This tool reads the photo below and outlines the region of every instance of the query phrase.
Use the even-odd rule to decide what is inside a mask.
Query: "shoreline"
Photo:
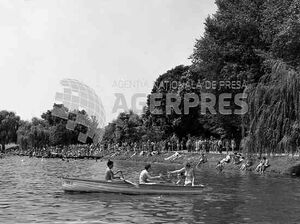
[[[49,156],[43,156],[39,155],[31,156],[25,153],[13,153],[10,155],[26,156],[40,158],[56,158],[64,160],[75,159],[73,160],[82,159],[106,161],[109,159],[114,160],[148,163],[154,163],[181,165],[188,161],[194,166],[199,162],[201,156],[201,152],[173,151],[154,153],[152,156],[150,152],[143,151],[134,153],[133,151],[103,151],[97,155],[66,156],[61,154],[52,154]],[[289,176],[294,177],[300,177],[300,159],[299,155],[293,155],[278,154],[274,155],[261,155],[266,156],[269,161],[270,165],[265,171],[266,174],[276,174]],[[209,152],[204,154],[207,158],[207,162],[199,166],[205,166],[211,169],[216,169],[217,163],[226,157],[226,152],[221,153],[217,152]],[[260,161],[258,154],[250,154],[252,155],[245,155],[246,159],[249,156],[252,158],[253,164],[245,170],[248,172],[254,172],[258,174],[255,170]],[[224,164],[224,171],[239,171],[242,163],[238,164],[234,164],[232,159],[230,162]]]
[[[122,160],[135,162],[154,163],[182,165],[187,161],[191,163],[195,166],[199,162],[201,154],[198,152],[178,152],[179,157],[172,160],[164,160],[169,157],[170,157],[177,152],[163,152],[158,155],[149,155],[149,153],[146,155],[133,155],[133,152],[117,153],[109,153],[101,158],[101,160]],[[287,175],[293,177],[300,177],[300,156],[280,155],[266,156],[270,163],[270,167],[268,167],[265,171],[266,174],[272,174]],[[199,166],[205,166],[211,169],[216,169],[217,162],[226,157],[226,153],[221,154],[217,152],[210,152],[205,154],[207,158],[207,162]],[[259,164],[260,160],[256,154],[252,155],[253,161],[253,165],[247,168],[246,171],[250,172],[254,172],[258,174],[255,170],[256,166]],[[232,162],[224,165],[224,171],[228,170],[233,171],[239,171],[242,163],[237,165]]]

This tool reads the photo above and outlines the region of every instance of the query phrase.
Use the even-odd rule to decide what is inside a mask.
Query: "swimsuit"
[[[192,184],[193,174],[193,170],[191,169],[187,170],[185,172],[185,184],[184,185]]]

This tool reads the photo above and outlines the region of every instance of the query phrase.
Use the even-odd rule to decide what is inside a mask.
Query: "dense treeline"
[[[68,120],[64,119],[57,116],[53,116],[53,109],[42,114],[40,119],[35,117],[30,121],[26,121],[20,120],[20,116],[16,116],[14,112],[0,111],[0,142],[2,151],[6,150],[5,149],[5,144],[12,143],[18,143],[21,148],[25,150],[34,148],[39,149],[49,146],[65,146],[75,144],[79,144],[86,143],[88,144],[93,143],[93,139],[88,136],[85,142],[79,141],[79,133],[87,133],[87,127],[81,124],[76,124],[74,130],[70,129],[67,124]],[[88,116],[85,111],[73,111],[69,113],[68,119],[71,120],[75,120],[76,114],[80,113],[82,115],[81,118],[86,121],[91,120]],[[60,106],[63,108],[67,111],[67,108]]]
[[[300,30],[300,2],[296,0],[243,0],[216,0],[217,12],[205,20],[205,34],[196,41],[191,57],[192,66],[178,66],[159,76],[155,83],[144,110],[143,114],[139,116],[131,112],[122,114],[106,127],[103,141],[119,143],[146,140],[156,141],[171,137],[174,133],[180,138],[190,136],[214,136],[224,138],[235,138],[246,151],[253,152],[291,152],[296,150],[300,143],[299,104],[299,96]],[[194,94],[213,93],[216,97],[216,105],[221,103],[218,97],[224,93],[229,93],[233,96],[239,93],[248,96],[246,100],[248,109],[246,114],[221,114],[218,105],[215,109],[216,113],[201,113],[201,104],[190,109],[188,114],[175,112],[166,113],[166,95],[172,93],[180,98],[179,111],[184,112],[184,97],[186,93]],[[228,81],[246,83],[242,88],[190,88],[192,83],[197,83],[199,82],[212,81],[219,83]],[[163,99],[160,105],[152,109],[151,104],[151,95],[161,93]],[[238,108],[232,96],[227,107],[233,110]],[[175,81],[180,84],[165,86],[160,83],[169,83]]]

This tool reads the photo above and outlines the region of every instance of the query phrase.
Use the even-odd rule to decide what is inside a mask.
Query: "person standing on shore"
[[[177,139],[176,146],[176,151],[182,150],[181,149],[181,144],[179,139]]]
[[[235,151],[236,147],[236,143],[234,139],[231,139],[231,150],[234,151]]]
[[[229,150],[229,149],[230,145],[229,147],[230,144],[228,139],[225,139],[225,144],[226,154],[228,154]]]
[[[186,147],[189,153],[190,152],[192,151],[192,143],[191,138],[192,137],[188,136],[188,139],[186,143]]]
[[[223,143],[221,139],[219,139],[217,143],[218,148],[218,152],[221,153],[222,153],[223,147]]]

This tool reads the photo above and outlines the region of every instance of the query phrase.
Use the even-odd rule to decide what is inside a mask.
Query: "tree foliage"
[[[253,152],[293,151],[299,144],[298,136],[300,131],[298,112],[299,67],[300,63],[300,2],[296,0],[270,0],[266,1],[258,0],[216,0],[217,12],[206,19],[204,36],[196,40],[191,57],[192,66],[178,66],[158,77],[150,94],[159,93],[163,95],[161,105],[151,112],[150,97],[149,98],[144,113],[140,116],[142,120],[141,133],[148,138],[155,133],[160,133],[161,138],[167,138],[175,134],[181,138],[189,134],[195,136],[204,135],[215,135],[221,137],[236,138],[238,143],[244,136],[242,144],[248,151]],[[199,106],[191,108],[188,114],[171,112],[167,114],[165,108],[166,102],[165,97],[167,93],[172,93],[181,98],[181,102],[179,106],[181,113],[183,109],[183,99],[185,94],[192,93],[199,95],[203,93],[211,93],[216,96],[218,105],[218,96],[224,93],[237,94],[248,94],[247,102],[249,107],[249,112],[244,116],[232,114],[228,115],[222,115],[217,106],[216,110],[217,114],[201,114]],[[231,88],[201,89],[194,89],[186,88],[191,83],[196,83],[200,81],[240,81],[247,84],[238,89]],[[111,136],[118,142],[131,136],[126,134],[128,129],[123,121],[124,114],[118,117],[117,121],[110,124],[106,130],[106,140]],[[165,88],[160,83],[173,81],[180,82],[178,88]],[[239,109],[231,99],[229,109]],[[156,115],[156,110],[163,112]],[[151,130],[150,134],[146,130]]]
[[[16,133],[19,126],[20,119],[21,118],[14,113],[15,112],[10,112],[5,110],[1,110],[3,111],[0,111],[0,142],[2,151],[6,150],[5,149],[5,144],[6,144],[18,141],[17,140],[17,135]]]
[[[85,111],[72,111],[69,113],[67,109],[62,105],[63,109],[67,112],[68,116],[68,120],[53,115],[53,110],[48,110],[40,116],[43,119],[37,118],[33,118],[30,122],[26,121],[22,121],[18,129],[17,134],[18,138],[18,143],[23,149],[36,148],[40,148],[48,146],[66,145],[75,144],[79,144],[83,142],[78,141],[78,137],[80,133],[87,133],[87,128],[85,125],[76,123],[76,124],[72,131],[67,125],[69,119],[71,121],[76,121],[76,117],[80,112],[82,123],[87,124],[89,121],[89,124],[93,122],[96,124],[98,124],[94,117],[90,118]],[[88,136],[86,143],[93,143],[93,140]]]
[[[118,143],[118,144],[126,142],[128,143],[132,143],[141,141],[145,133],[146,133],[141,116],[140,116],[136,114],[132,112],[134,111],[130,111],[128,112],[124,112],[120,113],[118,117],[106,126],[102,142],[109,144],[107,143]]]
[[[249,91],[249,133],[245,140],[245,148],[249,152],[268,153],[281,152],[279,153],[295,152],[300,144],[300,122],[299,92],[300,86],[300,73],[292,68],[287,66],[283,61],[271,61],[272,68],[272,72],[263,76],[259,84]]]

